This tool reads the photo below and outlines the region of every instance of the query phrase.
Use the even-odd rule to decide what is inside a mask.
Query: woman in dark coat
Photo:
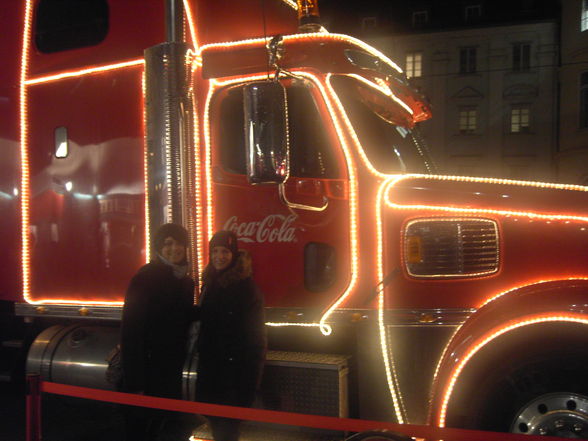
[[[155,260],[141,268],[131,281],[126,294],[122,318],[121,347],[123,374],[122,391],[168,398],[181,399],[182,370],[185,358],[189,324],[196,317],[193,303],[194,281],[187,275],[188,267],[186,255],[188,235],[184,227],[174,224],[166,224],[157,229],[154,239]],[[168,412],[130,406],[127,413],[126,440],[154,440],[165,439],[176,439],[184,441],[188,438],[190,430],[183,416]]]
[[[196,399],[203,402],[235,406],[248,407],[252,405],[260,381],[265,357],[266,345],[263,297],[252,280],[251,259],[248,253],[237,248],[237,237],[233,232],[221,231],[215,234],[210,242],[210,261],[203,273],[203,287],[201,299],[199,303],[201,323],[197,344],[199,353]],[[215,441],[236,441],[239,437],[239,421],[225,418],[209,417]]]

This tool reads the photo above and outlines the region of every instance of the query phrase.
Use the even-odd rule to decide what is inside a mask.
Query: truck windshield
[[[433,174],[437,172],[425,144],[416,128],[410,129],[394,123],[393,106],[397,106],[390,98],[370,88],[369,93],[365,93],[367,88],[355,79],[343,76],[337,76],[332,78],[332,84],[335,90],[372,165],[379,171],[383,173],[420,173]],[[378,94],[374,102],[369,102],[369,95]],[[382,102],[386,103],[386,107],[382,107]]]

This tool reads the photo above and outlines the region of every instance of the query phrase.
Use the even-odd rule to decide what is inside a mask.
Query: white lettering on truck
[[[223,228],[225,230],[234,232],[238,237],[238,239],[247,242],[268,243],[278,242],[287,243],[296,242],[296,228],[292,225],[297,216],[293,215],[287,216],[276,214],[266,216],[262,221],[243,222],[239,223],[237,216],[230,217],[226,222]]]

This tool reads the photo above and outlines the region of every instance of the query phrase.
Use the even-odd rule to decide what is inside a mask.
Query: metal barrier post
[[[27,374],[26,381],[26,441],[41,441],[42,438],[41,433],[41,403],[40,376],[37,374]]]

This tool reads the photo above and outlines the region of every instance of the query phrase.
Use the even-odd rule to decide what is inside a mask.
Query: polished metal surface
[[[192,235],[194,227],[190,213],[194,212],[193,207],[193,180],[195,175],[193,168],[193,106],[191,82],[191,61],[188,45],[181,43],[165,43],[146,49],[145,54],[145,97],[147,144],[147,167],[148,201],[150,236],[161,225],[168,222],[183,224]]]
[[[434,219],[419,219],[412,221],[407,224],[404,236],[404,251],[407,270],[410,275],[416,277],[436,278],[455,277],[471,277],[495,273],[499,267],[499,245],[498,228],[495,221],[487,219],[459,218],[436,218]]]
[[[25,317],[42,317],[65,318],[73,318],[85,320],[113,320],[117,321],[121,319],[122,315],[122,306],[90,306],[68,305],[37,305],[25,303],[15,303],[15,315]]]
[[[27,359],[27,373],[39,373],[43,380],[59,383],[108,390],[113,390],[114,386],[106,381],[105,373],[107,366],[106,358],[119,341],[119,329],[115,327],[107,327],[74,325],[68,326],[56,325],[42,332],[32,344]]]
[[[517,413],[511,427],[511,432],[521,434],[558,436],[558,437],[587,439],[588,435],[588,397],[582,395],[566,392],[559,392],[541,395],[527,404]]]
[[[276,81],[264,81],[247,84],[243,89],[244,103],[245,138],[247,157],[247,174],[250,184],[279,184],[284,182],[288,179],[289,171],[289,153],[286,91],[283,85]]]

